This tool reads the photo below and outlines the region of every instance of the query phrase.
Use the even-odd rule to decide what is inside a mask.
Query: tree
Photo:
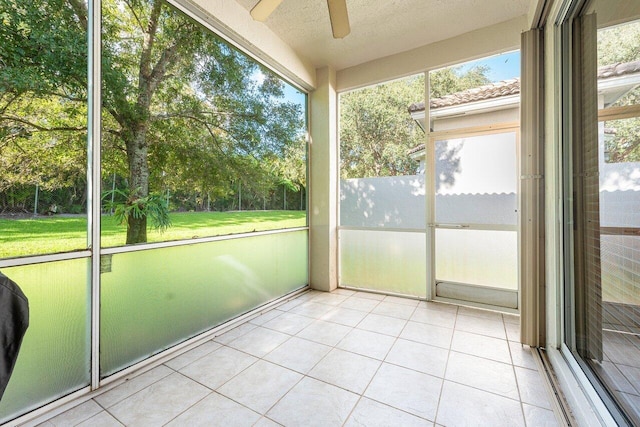
[[[407,112],[407,106],[424,98],[424,78],[420,76],[366,88],[343,94],[340,98],[340,138],[341,178],[402,175],[412,173],[417,165],[406,154],[407,150],[420,142],[422,133]]]
[[[144,203],[152,193],[162,191],[168,185],[208,194],[222,191],[223,183],[238,175],[251,175],[254,163],[274,153],[282,153],[286,146],[295,142],[302,126],[301,112],[298,106],[283,100],[283,82],[242,53],[237,51],[161,0],[104,0],[103,5],[102,37],[103,161],[106,176],[114,172],[125,175],[128,187],[126,204],[140,207],[142,214],[127,216],[127,244],[146,242],[147,219]],[[24,119],[24,112],[14,100],[32,96],[40,102],[56,102],[70,109],[81,110],[86,106],[87,6],[82,0],[53,0],[46,2],[19,2],[15,0],[0,0],[3,22],[3,46],[0,51],[2,92],[0,98],[13,112],[0,117],[0,127],[7,134],[19,124],[26,128],[20,136],[23,140],[36,129],[48,132],[65,131],[79,139],[78,132],[86,132],[86,124],[78,114],[68,119],[77,125],[43,126],[38,121],[47,121],[47,113],[36,119]],[[9,144],[5,136],[2,144]]]
[[[30,3],[13,0],[0,0],[0,99],[0,192],[13,192],[37,186],[50,191],[63,188],[82,188],[83,198],[86,185],[86,60],[86,43],[73,9],[55,0],[37,7]],[[58,25],[62,21],[69,25]]]
[[[424,134],[407,112],[408,105],[424,99],[424,76],[417,76],[410,78],[391,82],[343,94],[340,98],[340,136],[341,178],[405,175],[414,173],[417,165],[407,154],[408,150],[424,142]],[[484,66],[476,66],[464,72],[460,67],[447,68],[430,73],[431,99],[490,83],[486,75],[489,69]]]
[[[430,95],[431,99],[438,98],[455,93],[489,84],[491,82],[487,75],[490,69],[485,65],[477,65],[469,69],[465,72],[462,71],[462,67],[450,67],[430,72],[429,74],[430,82]]]
[[[598,63],[599,67],[620,63],[625,63],[640,60],[640,22],[635,22],[599,30],[597,43]],[[605,123],[605,151],[609,155],[607,161],[612,163],[627,162],[640,162],[640,118],[633,117],[628,119],[609,121]],[[636,86],[611,105],[615,107],[622,106],[638,105],[640,101],[640,86]]]

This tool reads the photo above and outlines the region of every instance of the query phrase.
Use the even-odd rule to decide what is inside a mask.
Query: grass
[[[241,212],[203,212],[171,213],[172,226],[162,233],[151,229],[148,230],[148,242],[168,241],[260,231],[306,226],[306,213],[302,211],[243,211]],[[71,217],[53,216],[30,219],[0,219],[0,258],[63,252],[87,248],[87,217]],[[102,247],[112,247],[124,245],[126,238],[126,226],[117,224],[113,216],[102,216],[102,230],[101,235]]]

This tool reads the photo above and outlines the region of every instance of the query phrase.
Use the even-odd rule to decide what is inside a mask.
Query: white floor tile
[[[453,334],[453,329],[445,328],[438,326],[409,321],[399,337],[401,338],[448,349],[450,347]]]
[[[332,293],[346,296],[348,297],[355,294],[357,292],[355,291],[347,289],[339,288],[333,291],[332,292]]]
[[[494,311],[474,308],[472,307],[460,306],[458,310],[458,314],[462,315],[482,318],[495,320],[502,321],[502,313]]]
[[[561,427],[561,425],[558,421],[553,411],[526,404],[523,404],[524,415],[527,427]]]
[[[84,421],[89,419],[103,411],[103,408],[94,401],[93,400],[89,400],[59,415],[48,420],[50,424],[48,425],[64,427],[65,426],[74,426]]]
[[[360,298],[356,296],[353,296],[344,301],[340,306],[341,307],[360,311],[369,312],[375,308],[380,302],[380,300],[377,300],[365,298]]]
[[[261,360],[256,363],[238,375],[217,390],[218,392],[236,401],[261,414],[264,414],[270,408],[296,384],[302,379],[302,375],[298,373],[266,361]]]
[[[516,427],[525,425],[522,409],[519,401],[510,399],[466,386],[445,381],[440,399],[436,423],[446,426],[467,426],[472,427],[481,426],[504,427]]]
[[[408,413],[366,398],[362,398],[359,402],[344,427],[389,427],[393,426],[412,427],[426,427],[434,425],[431,422]]]
[[[294,313],[283,313],[283,314],[269,321],[265,322],[262,326],[266,328],[291,335],[294,335],[303,329],[314,321],[313,319],[305,316],[298,315]]]
[[[407,323],[406,320],[370,313],[357,325],[357,328],[396,337],[400,334]]]
[[[249,323],[259,326],[260,326],[269,321],[283,314],[283,311],[282,311],[278,309],[271,309],[252,319]]]
[[[457,314],[459,306],[452,304],[445,303],[439,302],[428,301],[424,301],[419,303],[418,307],[423,308],[429,310],[449,312],[450,313]]]
[[[333,349],[330,353],[315,366],[308,374],[309,376],[356,393],[362,394],[381,364],[379,360],[374,359],[337,349]]]
[[[505,324],[508,323],[520,325],[520,316],[515,314],[502,313],[503,321],[504,319]]]
[[[180,427],[184,426],[197,427],[211,427],[242,426],[251,426],[261,418],[261,415],[215,392],[214,392],[168,423],[166,427]]]
[[[450,328],[454,328],[456,317],[456,313],[452,311],[447,311],[428,309],[418,307],[413,314],[410,320],[416,322],[425,323],[438,326]]]
[[[75,426],[79,427],[122,427],[123,425],[106,411],[103,411],[85,421]]]
[[[356,294],[352,296],[354,297],[375,300],[380,301],[384,300],[386,297],[386,295],[373,293],[369,292],[359,292]]]
[[[549,396],[530,348],[519,344],[519,317],[447,304],[426,302],[376,294],[340,290],[332,293],[308,292],[146,372],[44,423],[42,427],[59,425],[104,426],[186,425],[295,426],[391,426],[466,425],[521,426],[557,426]],[[604,336],[609,357],[630,366],[626,338],[614,333]],[[640,405],[640,398],[627,378],[619,384],[621,398],[630,405]],[[640,370],[629,366],[617,367],[607,360],[603,367],[615,366],[615,374],[634,379],[640,378]]]
[[[286,312],[304,303],[306,301],[298,299],[293,299],[276,307],[277,310]]]
[[[398,304],[405,305],[413,307],[417,307],[420,302],[419,300],[414,299],[395,296],[393,296],[389,295],[385,297],[383,301],[386,302]]]
[[[506,339],[505,327],[502,319],[488,319],[486,318],[469,316],[458,314],[456,321],[455,329],[478,334],[490,336],[495,338]]]
[[[98,395],[94,399],[98,404],[104,408],[108,408],[128,397],[165,377],[172,374],[174,371],[165,366],[161,365],[135,377],[102,394]]]
[[[340,304],[349,297],[347,296],[334,293],[322,292],[313,298],[311,301],[318,303],[327,304],[331,305],[336,306]]]
[[[257,361],[258,359],[245,353],[239,351],[228,347],[222,347],[180,370],[181,373],[206,386],[214,390]]]
[[[311,378],[305,377],[266,414],[271,419],[285,426],[326,427],[342,426],[358,400],[358,395],[320,381]]]
[[[298,337],[306,339],[323,344],[331,346],[334,346],[350,332],[352,328],[334,323],[317,320],[297,334]]]
[[[384,300],[375,307],[372,311],[372,313],[406,320],[410,319],[415,310],[415,306],[392,303],[393,302],[387,302]]]
[[[412,341],[402,339],[398,339],[387,356],[385,362],[411,369],[424,373],[438,377],[443,378],[449,354],[449,350]]]
[[[462,384],[514,399],[519,400],[518,389],[514,372],[512,365],[498,362],[478,357],[452,351],[450,354],[446,372],[445,379]]]
[[[451,349],[460,352],[490,359],[505,363],[511,363],[511,357],[508,343],[506,340],[480,335],[458,330],[454,332]]]
[[[543,381],[541,374],[537,371],[519,367],[515,367],[516,377],[520,393],[520,398],[522,402],[547,409],[552,409],[549,393]]]
[[[289,310],[289,312],[309,317],[316,319],[319,319],[328,312],[334,309],[335,307],[331,305],[325,304],[316,303],[312,301],[308,301]]]
[[[519,366],[531,369],[537,369],[537,365],[533,357],[532,352],[533,351],[529,346],[520,344],[520,343],[509,341],[508,343],[511,355],[512,361],[515,366]]]
[[[292,337],[263,358],[266,360],[301,373],[305,374],[309,371],[331,350],[330,346],[303,339],[296,337]]]
[[[178,373],[175,373],[149,386],[110,408],[109,412],[121,422],[127,426],[148,426],[153,427],[165,424],[210,393],[209,389]]]
[[[265,417],[262,417],[259,421],[254,424],[253,427],[279,427],[282,425]]]
[[[520,342],[520,326],[519,324],[506,322],[504,323],[508,340],[516,342]]]
[[[397,366],[383,363],[363,395],[369,398],[426,419],[431,421],[435,420],[437,404],[442,384],[442,379]]]
[[[182,368],[204,356],[216,350],[221,347],[221,344],[213,341],[208,341],[203,344],[176,357],[165,363],[165,365],[171,368],[171,369],[178,370]]]
[[[215,337],[213,340],[222,344],[227,344],[232,341],[254,329],[258,326],[250,323],[244,323],[222,334]]]
[[[258,357],[262,357],[272,351],[288,339],[290,336],[284,333],[275,331],[264,327],[258,327],[245,334],[229,343],[228,346],[252,355]]]
[[[365,356],[381,360],[383,360],[393,345],[396,340],[396,338],[374,332],[357,329],[354,329],[338,343],[337,348],[338,348]]]
[[[322,316],[321,320],[327,321],[340,324],[351,327],[358,325],[367,314],[366,312],[345,308],[339,306]]]

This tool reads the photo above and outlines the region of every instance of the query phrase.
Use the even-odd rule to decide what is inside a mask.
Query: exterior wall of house
[[[514,107],[482,113],[451,117],[437,118],[434,122],[434,132],[477,127],[493,125],[497,123],[514,123],[519,121],[519,107],[516,103]]]

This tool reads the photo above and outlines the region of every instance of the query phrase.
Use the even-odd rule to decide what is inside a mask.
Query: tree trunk
[[[141,124],[136,127],[131,138],[127,140],[127,155],[129,163],[129,186],[131,202],[135,202],[138,199],[148,196],[149,192],[149,170],[147,154],[148,150],[146,139],[147,128],[145,124]],[[126,244],[130,244],[143,243],[147,242],[147,217],[135,218],[131,214],[128,218]]]
[[[130,244],[143,243],[147,242],[147,217],[143,216],[140,218],[134,218],[133,216],[129,216],[127,226],[127,237],[126,244]]]

